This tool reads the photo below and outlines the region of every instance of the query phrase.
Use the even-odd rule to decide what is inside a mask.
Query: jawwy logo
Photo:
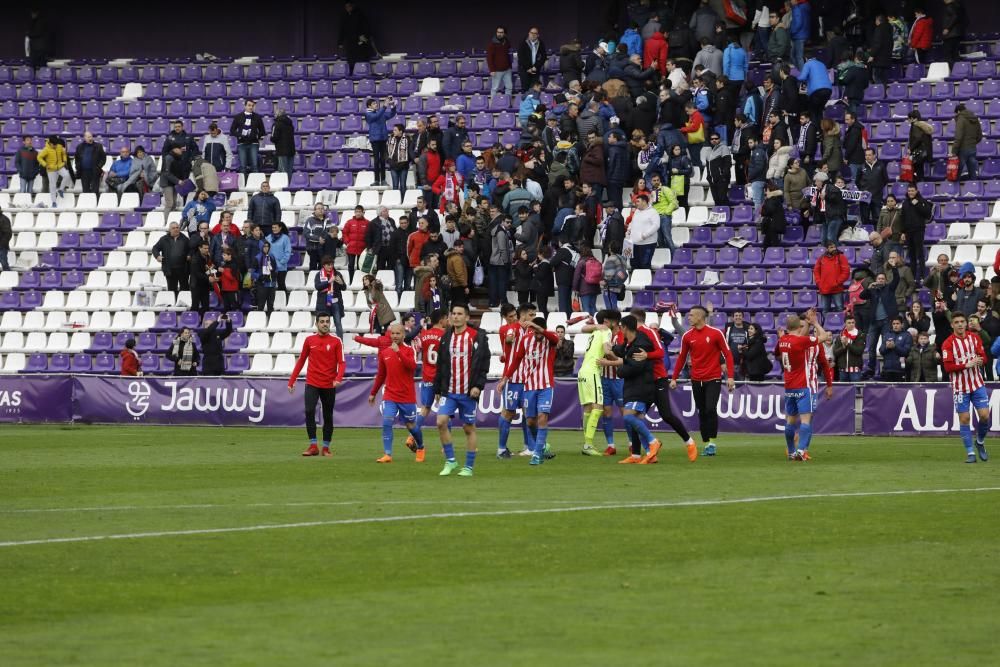
[[[129,384],[128,391],[131,397],[125,404],[125,408],[132,417],[137,420],[143,416],[148,411],[151,392],[148,384],[143,381],[134,381]]]

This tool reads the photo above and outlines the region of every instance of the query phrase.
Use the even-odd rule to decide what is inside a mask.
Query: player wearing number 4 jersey
[[[382,407],[382,430],[384,455],[377,460],[378,463],[392,463],[393,425],[397,416],[403,421],[417,445],[416,462],[424,462],[424,453],[422,432],[416,425],[416,395],[413,377],[417,365],[413,349],[404,343],[405,332],[402,324],[395,323],[389,326],[390,346],[380,350],[378,356],[378,370],[369,399],[369,404],[373,405],[380,387],[385,386]]]
[[[525,332],[522,336],[514,353],[512,365],[521,371],[521,375],[524,379],[523,410],[529,429],[526,434],[533,452],[530,465],[539,465],[544,464],[549,415],[553,400],[553,382],[555,357],[559,339],[555,333],[545,330],[546,319],[539,317],[525,325]],[[505,384],[510,380],[505,374],[498,383],[498,390],[502,392]]]
[[[785,435],[788,458],[792,460],[810,460],[808,450],[812,435],[811,417],[815,406],[809,381],[810,367],[810,351],[822,346],[831,336],[817,323],[815,311],[811,310],[806,313],[805,326],[797,315],[790,315],[787,321],[788,331],[779,339],[776,350],[776,355],[780,361],[783,372],[785,392],[785,410],[786,416]],[[808,328],[811,324],[815,329],[815,336],[808,336]],[[799,438],[796,447],[796,434]]]
[[[433,311],[430,316],[430,327],[421,331],[413,340],[412,344],[415,354],[421,361],[421,379],[419,387],[419,399],[420,405],[415,424],[417,428],[422,430],[427,417],[430,413],[434,403],[434,382],[436,375],[440,343],[448,323],[448,311],[439,309]],[[412,435],[407,438],[406,445],[414,452],[423,451],[422,447],[418,449],[416,440]],[[422,457],[418,452],[418,458]]]
[[[955,409],[959,417],[961,437],[967,453],[966,463],[976,463],[977,452],[982,461],[988,461],[988,456],[985,446],[985,439],[990,427],[991,417],[989,406],[989,397],[983,381],[982,370],[986,356],[982,341],[978,334],[967,330],[967,319],[962,313],[954,313],[951,318],[953,334],[944,341],[941,348],[941,358],[945,371],[950,374],[954,397]],[[971,427],[970,403],[976,410],[978,421],[974,448]]]

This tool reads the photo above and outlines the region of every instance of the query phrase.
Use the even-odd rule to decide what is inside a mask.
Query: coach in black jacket
[[[654,404],[656,389],[653,373],[653,361],[647,357],[640,361],[636,360],[633,355],[640,351],[651,353],[655,348],[653,343],[646,334],[638,330],[638,321],[632,314],[622,318],[621,324],[625,340],[624,344],[613,346],[612,353],[623,362],[618,367],[618,374],[624,381],[623,396],[625,403],[640,402],[650,406]],[[636,442],[632,442],[632,455],[637,456],[642,454],[641,445]]]

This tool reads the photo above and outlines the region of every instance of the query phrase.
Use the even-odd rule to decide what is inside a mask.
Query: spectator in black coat
[[[642,94],[645,89],[645,82],[654,79],[658,73],[657,69],[654,66],[644,70],[642,68],[642,59],[640,55],[635,54],[629,57],[628,63],[624,68],[624,80],[630,94],[633,98]]]
[[[271,135],[271,139],[275,147],[278,171],[286,173],[291,180],[293,170],[293,159],[295,155],[295,131],[291,119],[284,109],[279,108],[276,113]]]
[[[887,72],[892,63],[893,35],[891,26],[886,19],[885,15],[880,13],[875,18],[875,26],[870,37],[870,53],[868,62],[872,69],[873,82],[883,85],[887,83]]]
[[[466,117],[462,115],[458,115],[450,125],[442,134],[442,160],[456,160],[462,152],[462,145],[469,140]]]
[[[882,205],[882,193],[889,180],[885,163],[877,158],[873,146],[864,150],[864,161],[860,166],[860,172],[854,176],[858,188],[869,193],[871,197],[870,203],[860,203],[861,222],[869,224],[876,228]]]
[[[373,45],[371,31],[367,17],[351,2],[344,2],[344,10],[340,15],[339,34],[337,44],[338,48],[343,49],[351,74],[353,75],[355,64],[361,61],[366,61],[371,58]]]
[[[798,122],[800,108],[799,101],[799,84],[798,80],[790,75],[790,68],[787,63],[783,63],[778,69],[778,77],[780,84],[778,102],[778,106],[781,112],[783,121],[791,130]]]
[[[602,253],[607,256],[611,247],[623,248],[626,230],[624,219],[619,210],[621,203],[609,199],[603,202],[603,209],[605,217],[603,225]]]
[[[914,280],[920,282],[926,273],[925,264],[925,252],[924,239],[926,227],[930,222],[933,216],[933,208],[931,202],[922,197],[915,184],[911,183],[907,186],[906,198],[903,200],[901,213],[903,230],[903,239],[906,245]]]
[[[270,229],[272,224],[281,221],[281,208],[280,203],[270,189],[270,182],[266,180],[261,184],[260,191],[251,197],[248,207],[248,217],[255,224],[265,229]]]
[[[533,26],[529,30],[526,40],[519,45],[517,54],[520,84],[522,93],[529,91],[535,82],[540,81],[546,58],[546,50],[544,44],[539,37],[540,32],[538,28]]]
[[[176,296],[183,287],[187,287],[188,279],[188,238],[181,231],[178,222],[173,222],[169,224],[168,233],[161,237],[152,248],[152,256],[159,261],[167,283],[167,289],[173,292]],[[0,252],[6,253],[3,244],[0,240]]]
[[[748,328],[748,336],[746,348],[743,352],[743,360],[747,377],[751,382],[761,382],[772,369],[772,365],[766,350],[766,340],[763,332],[757,324],[751,323]]]
[[[244,174],[258,171],[258,156],[260,140],[266,135],[262,117],[254,111],[256,103],[252,100],[246,100],[244,104],[244,111],[234,116],[230,129],[230,135],[237,138],[238,153],[242,170]]]
[[[539,251],[537,260],[534,267],[534,275],[531,288],[537,300],[538,310],[543,316],[548,317],[548,301],[556,292],[553,270],[551,262],[553,255],[551,245],[544,245]]]
[[[74,164],[76,173],[81,182],[83,192],[97,194],[99,190],[101,178],[106,158],[106,153],[104,148],[100,143],[95,141],[91,132],[85,131],[83,137],[83,141],[76,146]]]
[[[233,331],[233,325],[227,314],[223,313],[219,318],[197,333],[201,342],[201,351],[203,363],[202,376],[220,376],[225,374],[225,362],[224,347],[225,341]]]

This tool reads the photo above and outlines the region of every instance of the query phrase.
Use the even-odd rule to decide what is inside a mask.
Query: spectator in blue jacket
[[[542,85],[540,81],[535,81],[525,93],[519,107],[518,114],[518,119],[522,129],[526,129],[529,117],[533,114],[536,108],[541,103],[541,97]]]
[[[639,25],[634,22],[625,31],[621,38],[620,43],[626,45],[629,56],[638,55],[641,57],[643,55],[642,38],[639,32]]]
[[[278,220],[271,225],[271,233],[265,239],[270,245],[270,255],[274,259],[276,272],[275,279],[278,288],[286,292],[286,278],[291,257],[291,242],[286,227]]]
[[[213,213],[216,209],[215,203],[209,197],[207,191],[201,190],[192,201],[187,204],[182,211],[182,228],[186,229],[189,233],[193,233],[197,231],[199,223],[209,223]]]
[[[900,382],[905,381],[905,373],[903,365],[912,345],[912,336],[903,327],[903,322],[900,316],[896,315],[891,318],[891,330],[885,334],[879,350],[883,358],[881,380],[892,382]]]
[[[723,52],[723,75],[729,79],[729,86],[732,91],[734,96],[738,96],[740,90],[744,83],[747,73],[749,57],[747,53],[738,41],[732,40]]]
[[[116,190],[120,196],[124,190],[124,184],[129,177],[132,167],[132,157],[128,146],[123,146],[120,150],[119,158],[113,162],[106,178],[106,182],[109,190]]]
[[[377,99],[367,99],[365,118],[368,125],[368,137],[373,155],[374,186],[386,186],[386,149],[388,134],[387,121],[391,119],[396,115],[395,100],[391,97],[386,97],[384,106],[380,106]]]
[[[617,208],[621,206],[623,190],[626,182],[628,181],[630,168],[628,146],[625,134],[616,126],[605,135],[605,147],[606,165],[605,174],[607,182],[607,189],[606,198],[614,203]]]
[[[814,57],[808,60],[801,68],[798,78],[799,82],[806,82],[807,88],[808,104],[812,121],[818,123],[822,118],[825,107],[832,94],[832,84],[825,64]]]
[[[810,35],[811,23],[811,9],[807,0],[793,0],[791,28],[789,32],[791,40],[791,60],[795,67],[801,70],[804,63],[804,46]]]

